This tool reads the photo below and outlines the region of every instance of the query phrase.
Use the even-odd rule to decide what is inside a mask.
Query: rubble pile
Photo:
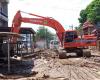
[[[13,75],[1,75],[0,79],[5,79],[9,80],[8,79],[12,80],[10,79],[21,80],[93,80],[100,79],[100,62],[96,62],[95,63],[94,58],[96,59],[96,57],[92,58],[94,57],[89,58],[85,58],[79,57],[81,58],[73,57],[75,58],[71,57],[73,58],[60,59],[58,58],[58,54],[59,54],[57,50],[43,49],[36,49],[33,54],[29,55],[25,57],[24,58],[21,62],[18,62],[13,65],[11,70],[13,73]]]

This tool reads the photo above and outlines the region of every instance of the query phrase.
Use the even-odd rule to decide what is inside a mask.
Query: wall
[[[0,0],[0,27],[8,27],[8,0]]]

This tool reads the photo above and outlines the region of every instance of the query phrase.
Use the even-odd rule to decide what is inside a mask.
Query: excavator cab
[[[78,38],[77,32],[73,30],[74,31],[66,31],[65,34],[65,38],[64,42],[72,42],[76,39],[74,38]]]

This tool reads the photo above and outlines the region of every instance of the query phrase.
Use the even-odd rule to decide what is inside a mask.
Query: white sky
[[[93,0],[11,0],[9,1],[8,10],[9,26],[11,26],[12,20],[14,15],[16,14],[17,10],[21,10],[22,11],[31,13],[47,17],[48,15],[48,17],[52,17],[61,23],[63,27],[67,30],[69,27],[69,26],[73,25],[74,26],[78,26],[79,24],[78,20],[80,11],[85,8],[86,8],[86,6]],[[25,27],[31,27],[36,31],[39,25],[29,24],[28,24],[25,23],[20,26]],[[50,30],[52,30],[51,28]]]

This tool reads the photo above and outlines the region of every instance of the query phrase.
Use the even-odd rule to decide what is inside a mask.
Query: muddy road
[[[63,59],[59,59],[57,53],[58,55],[58,51],[54,50],[43,50],[37,49],[34,53],[29,56],[30,55],[26,56],[23,56],[25,57],[21,60],[12,60],[11,63],[11,72],[9,75],[7,72],[7,64],[5,63],[2,65],[0,65],[0,80],[100,80],[100,58],[99,54],[95,54],[98,52],[92,52],[92,56],[89,58],[77,57],[73,56],[69,58]]]

